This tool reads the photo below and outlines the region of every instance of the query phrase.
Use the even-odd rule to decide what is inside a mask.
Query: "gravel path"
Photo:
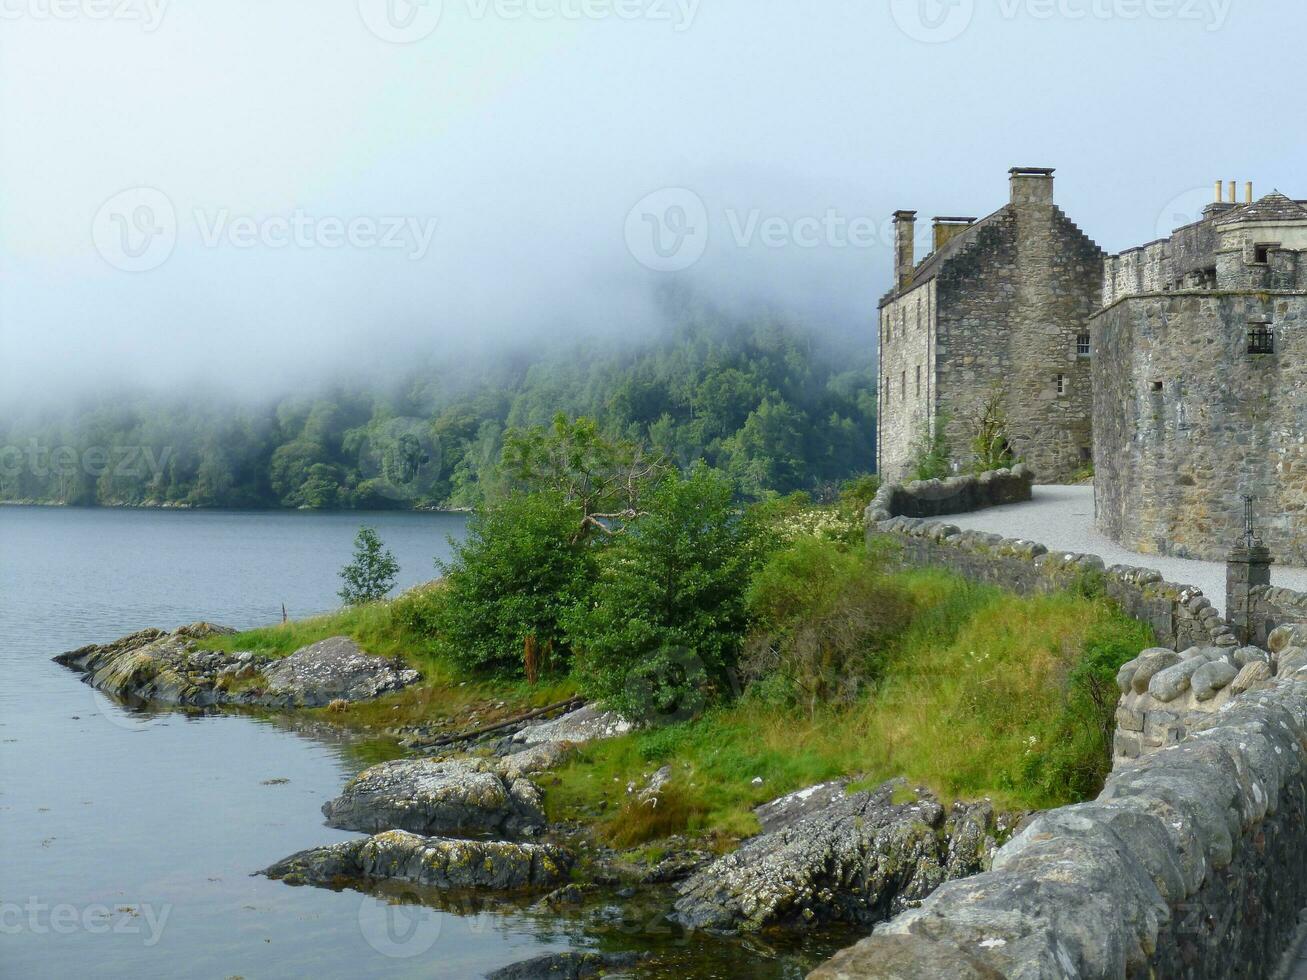
[[[1223,563],[1173,558],[1128,551],[1097,532],[1093,527],[1094,505],[1092,485],[1071,486],[1035,486],[1032,502],[998,507],[967,514],[951,515],[943,519],[964,529],[976,529],[1041,543],[1052,550],[1100,555],[1107,565],[1126,564],[1157,569],[1171,582],[1199,587],[1218,610],[1224,614],[1225,594],[1225,567]],[[1274,585],[1307,592],[1307,569],[1276,566],[1271,572]]]

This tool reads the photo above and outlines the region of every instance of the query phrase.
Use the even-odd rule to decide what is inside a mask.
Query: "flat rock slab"
[[[833,921],[868,923],[884,919],[931,893],[942,882],[984,870],[995,846],[993,810],[988,804],[956,804],[950,813],[930,795],[922,793],[915,802],[894,803],[894,796],[905,784],[897,779],[870,791],[833,796],[830,784],[813,788],[808,800],[828,799],[825,805],[811,804],[811,811],[789,822],[778,816],[779,829],[744,842],[740,849],[717,860],[680,885],[673,918],[688,928],[750,932],[773,926],[810,926]],[[796,806],[791,795],[772,804],[777,815]]]
[[[323,640],[301,649],[265,669],[266,686],[264,694],[266,703],[289,707],[322,707],[335,700],[356,701],[370,700],[390,691],[398,690],[418,680],[418,673],[399,664],[366,654],[348,637],[339,636]]]
[[[494,835],[532,834],[538,832],[545,823],[539,788],[525,778],[508,779],[480,760],[399,759],[369,767],[345,785],[341,795],[322,806],[329,826],[368,833],[400,828],[417,834]]]
[[[544,954],[491,972],[486,975],[486,980],[582,980],[609,975],[613,971],[622,972],[647,958],[647,954],[631,953],[606,953],[590,951],[568,951],[570,952]]]
[[[507,891],[554,886],[566,878],[574,857],[564,848],[548,844],[481,841],[423,836],[396,829],[367,838],[301,851],[282,860],[259,873],[288,883],[338,887],[354,881],[401,881],[439,889],[479,889]]]
[[[522,729],[513,736],[514,741],[530,745],[548,742],[570,742],[579,744],[598,739],[610,738],[625,734],[633,730],[631,723],[614,712],[604,710],[591,703],[555,719]]]
[[[105,645],[90,645],[55,657],[54,661],[81,673],[85,681],[97,689],[123,699],[185,706],[242,705],[278,708],[322,707],[334,700],[361,701],[398,689],[420,680],[418,673],[394,662],[366,654],[348,637],[335,637],[307,646],[281,660],[248,652],[202,650],[197,641],[211,636],[233,634],[234,629],[198,622],[168,633],[154,628],[140,631]]]

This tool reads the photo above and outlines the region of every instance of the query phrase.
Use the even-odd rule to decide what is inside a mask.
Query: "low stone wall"
[[[1248,662],[1238,675],[1265,674],[1236,693],[1234,681],[1220,687],[1222,704],[1197,716],[1178,744],[1154,749],[1117,767],[1096,801],[1041,813],[997,853],[990,872],[942,885],[917,908],[902,913],[810,974],[810,980],[1037,977],[1119,978],[1251,978],[1272,976],[1295,941],[1299,912],[1307,902],[1307,631],[1287,626],[1273,632],[1265,659],[1242,650]],[[1202,653],[1149,650],[1125,668],[1117,681],[1127,690],[1124,708],[1140,680],[1148,691],[1167,672]],[[1222,657],[1203,656],[1196,671]],[[1195,690],[1215,691],[1203,678]]]
[[[1120,565],[1109,567],[1097,556],[1062,552],[1052,553],[1042,544],[976,531],[964,531],[949,523],[899,517],[872,523],[874,503],[868,512],[868,541],[888,545],[891,560],[908,567],[944,566],[974,581],[992,584],[1022,594],[1039,594],[1073,589],[1092,582],[1121,607],[1125,614],[1152,626],[1160,644],[1176,651],[1195,646],[1236,647],[1239,640],[1199,588],[1166,582],[1157,570]]]
[[[1284,624],[1307,623],[1307,594],[1288,589],[1269,586],[1252,589],[1251,597],[1251,617],[1249,643],[1265,644],[1273,630]]]
[[[977,475],[959,476],[941,480],[916,481],[905,484],[885,484],[879,490],[868,511],[877,521],[899,516],[926,518],[974,511],[998,505],[1031,501],[1034,473],[1022,463],[1011,469],[1002,469]]]

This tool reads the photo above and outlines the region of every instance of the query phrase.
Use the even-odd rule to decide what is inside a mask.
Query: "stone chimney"
[[[976,217],[941,217],[933,218],[933,250],[938,251],[946,245],[959,234],[975,223]]]
[[[1052,205],[1054,200],[1053,190],[1055,169],[1051,168],[1014,167],[1010,171],[1011,203],[1015,205]]]
[[[915,231],[916,211],[900,210],[894,213],[895,237],[895,279],[897,288],[902,289],[911,285],[915,263]]]

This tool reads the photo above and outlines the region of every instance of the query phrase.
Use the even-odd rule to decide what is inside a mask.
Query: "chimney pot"
[[[1254,201],[1254,185],[1252,181],[1247,181],[1245,188],[1245,199],[1247,204],[1252,204]]]

